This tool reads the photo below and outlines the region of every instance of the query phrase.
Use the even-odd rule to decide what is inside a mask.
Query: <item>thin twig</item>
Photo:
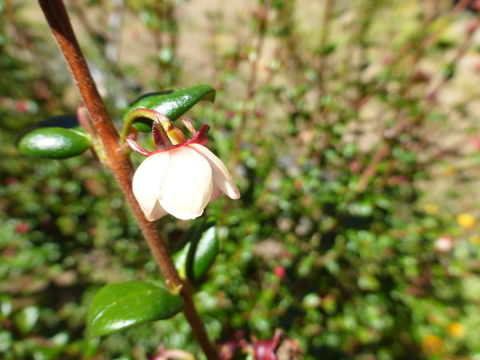
[[[194,306],[190,287],[179,278],[165,243],[159,233],[154,223],[148,221],[145,217],[135,198],[131,189],[131,184],[133,173],[133,169],[130,159],[119,143],[119,136],[109,116],[91,75],[75,35],[62,0],[39,0],[39,3],[75,81],[77,87],[88,111],[99,138],[107,156],[107,163],[118,183],[129,205],[162,273],[166,280],[168,286],[172,289],[180,289],[185,303],[183,311],[188,320],[197,339],[208,359],[219,359],[218,353],[209,340],[202,322]]]
[[[395,65],[413,50],[412,58],[410,60],[409,68],[412,68],[419,61],[425,50],[437,40],[450,23],[449,20],[454,16],[466,9],[470,0],[460,0],[440,21],[438,28],[434,29],[432,33],[428,34],[431,26],[435,25],[436,18],[427,18],[429,23],[423,25],[425,26],[421,29],[422,37],[419,44],[415,41],[409,42],[403,46],[401,50],[397,52],[396,56],[388,62],[388,65],[393,67]]]
[[[376,173],[378,164],[391,153],[392,147],[392,141],[407,127],[411,125],[416,125],[423,117],[423,113],[431,109],[436,104],[433,100],[435,96],[448,82],[449,78],[444,77],[434,89],[425,96],[426,104],[424,112],[412,119],[402,116],[392,129],[384,130],[388,135],[383,142],[377,149],[371,161],[361,175],[358,186],[358,190],[361,191],[365,190],[370,180]],[[464,39],[458,48],[451,62],[455,67],[458,64],[472,44],[473,37],[478,28],[479,21],[477,18],[470,26]],[[412,69],[409,78],[404,82],[409,84],[412,80],[415,70],[416,69]],[[402,92],[404,93],[408,87],[407,85]],[[416,63],[420,58],[419,54]]]

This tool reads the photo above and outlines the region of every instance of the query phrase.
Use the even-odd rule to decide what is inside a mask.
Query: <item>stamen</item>
[[[155,143],[158,149],[163,149],[172,147],[173,145],[168,136],[161,122],[163,120],[162,117],[166,119],[169,121],[164,115],[158,113],[158,114],[152,125],[152,132],[154,140]]]
[[[128,144],[132,149],[134,151],[144,156],[148,156],[152,154],[153,153],[149,152],[140,145],[134,140],[130,138],[126,138],[126,141]]]
[[[207,142],[208,138],[208,135],[207,135],[210,129],[210,126],[206,124],[204,124],[196,134],[195,136],[196,142],[202,145],[203,145]]]
[[[183,123],[184,125],[189,131],[193,136],[195,136],[197,135],[197,131],[190,120],[186,118],[182,117],[180,119]]]

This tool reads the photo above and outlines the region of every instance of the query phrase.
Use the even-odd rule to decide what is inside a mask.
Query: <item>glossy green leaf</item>
[[[60,159],[67,158],[79,155],[86,151],[90,145],[87,135],[77,130],[63,128],[61,127],[44,127],[30,131],[21,138],[18,144],[19,150],[23,153],[30,156],[45,158]]]
[[[129,112],[138,108],[146,108],[154,110],[166,116],[173,121],[177,119],[200,101],[205,100],[213,102],[215,98],[215,90],[211,87],[207,85],[199,85],[189,88],[148,94],[144,95],[135,101],[126,111],[123,118],[125,120]],[[134,120],[133,126],[139,131],[147,132],[151,130],[151,120],[142,118]]]
[[[216,227],[212,224],[212,226],[205,230],[197,242],[191,242],[190,248],[187,259],[187,276],[193,281],[197,281],[203,277],[214,262],[219,250],[218,238],[217,237]]]
[[[182,308],[183,304],[183,300],[181,296],[172,294],[164,288],[156,286],[150,283],[135,281],[120,283],[106,285],[97,293],[92,302],[89,309],[87,319],[87,330],[89,335],[94,337],[106,335],[126,328],[147,322],[170,318],[179,312]]]
[[[212,220],[207,223],[203,222],[195,224],[186,234],[188,241],[184,248],[175,255],[174,259],[176,267],[182,277],[186,277],[193,282],[198,282],[201,278],[205,276],[207,272],[213,263],[219,251],[219,246],[215,224]]]

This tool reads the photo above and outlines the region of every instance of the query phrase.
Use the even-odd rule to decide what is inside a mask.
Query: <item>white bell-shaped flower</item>
[[[132,188],[134,194],[147,219],[151,221],[157,220],[168,213],[180,219],[186,220],[196,218],[203,214],[204,210],[208,203],[214,200],[220,195],[224,193],[232,199],[238,199],[240,194],[223,162],[207,148],[201,144],[205,142],[205,133],[208,127],[204,127],[198,132],[194,130],[194,137],[187,141],[182,141],[179,131],[170,124],[162,123],[167,135],[176,145],[150,153],[146,151],[133,141],[129,139],[129,144],[137,151],[148,156],[137,169],[133,177]],[[154,137],[157,141],[161,137],[157,133]]]

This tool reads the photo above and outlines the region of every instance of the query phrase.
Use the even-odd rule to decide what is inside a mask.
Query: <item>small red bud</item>
[[[22,222],[18,224],[17,224],[15,228],[15,232],[19,234],[23,234],[27,233],[30,229],[30,227],[27,223],[23,222]]]
[[[15,108],[18,112],[22,113],[26,113],[28,109],[28,107],[26,101],[22,100],[20,100],[15,103]]]
[[[274,271],[273,271],[276,276],[281,279],[284,279],[286,275],[286,271],[284,267],[280,265],[275,267]]]

